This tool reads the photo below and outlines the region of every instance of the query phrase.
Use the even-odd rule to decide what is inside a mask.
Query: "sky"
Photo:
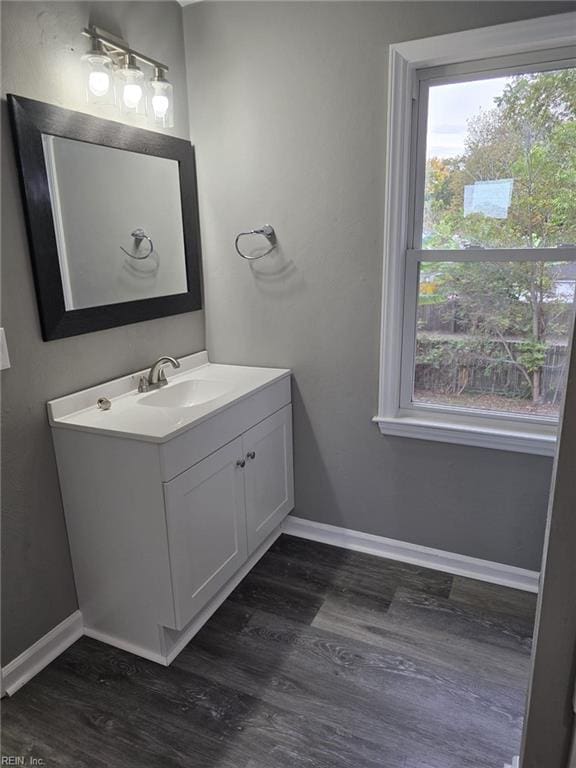
[[[494,106],[493,99],[502,93],[506,84],[511,78],[505,77],[435,86],[430,88],[428,120],[427,157],[447,158],[463,154],[467,120],[482,110],[489,110]]]

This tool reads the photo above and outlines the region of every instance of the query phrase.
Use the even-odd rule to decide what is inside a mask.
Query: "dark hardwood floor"
[[[282,535],[268,553],[170,667],[164,668],[84,637],[11,698],[3,701],[3,755],[41,758],[47,768],[177,768],[502,768],[519,749],[535,603],[533,595]]]

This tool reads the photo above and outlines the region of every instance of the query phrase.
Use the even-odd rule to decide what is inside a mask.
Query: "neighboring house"
[[[551,269],[555,279],[555,298],[569,302],[573,302],[576,288],[576,262],[564,262],[553,266]]]

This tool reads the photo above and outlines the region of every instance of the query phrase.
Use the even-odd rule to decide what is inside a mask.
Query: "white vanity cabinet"
[[[164,496],[177,629],[182,629],[221,589],[246,561],[277,529],[293,506],[293,480],[291,407],[287,406],[262,421],[242,435],[164,485]]]
[[[271,545],[280,532],[283,520],[294,506],[290,371],[212,365],[195,355],[188,371],[174,380],[242,381],[230,387],[228,396],[216,398],[212,407],[188,406],[175,416],[174,409],[160,408],[152,412],[134,391],[124,392],[134,377],[118,389],[117,381],[101,386],[48,404],[51,421],[78,597],[87,635],[164,664],[168,665]],[[119,392],[109,411],[101,412],[85,404]]]

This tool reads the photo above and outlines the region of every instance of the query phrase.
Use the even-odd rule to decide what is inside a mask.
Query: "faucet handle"
[[[149,391],[149,385],[147,376],[142,375],[144,376],[140,376],[138,383],[138,391],[139,393],[143,393]]]

